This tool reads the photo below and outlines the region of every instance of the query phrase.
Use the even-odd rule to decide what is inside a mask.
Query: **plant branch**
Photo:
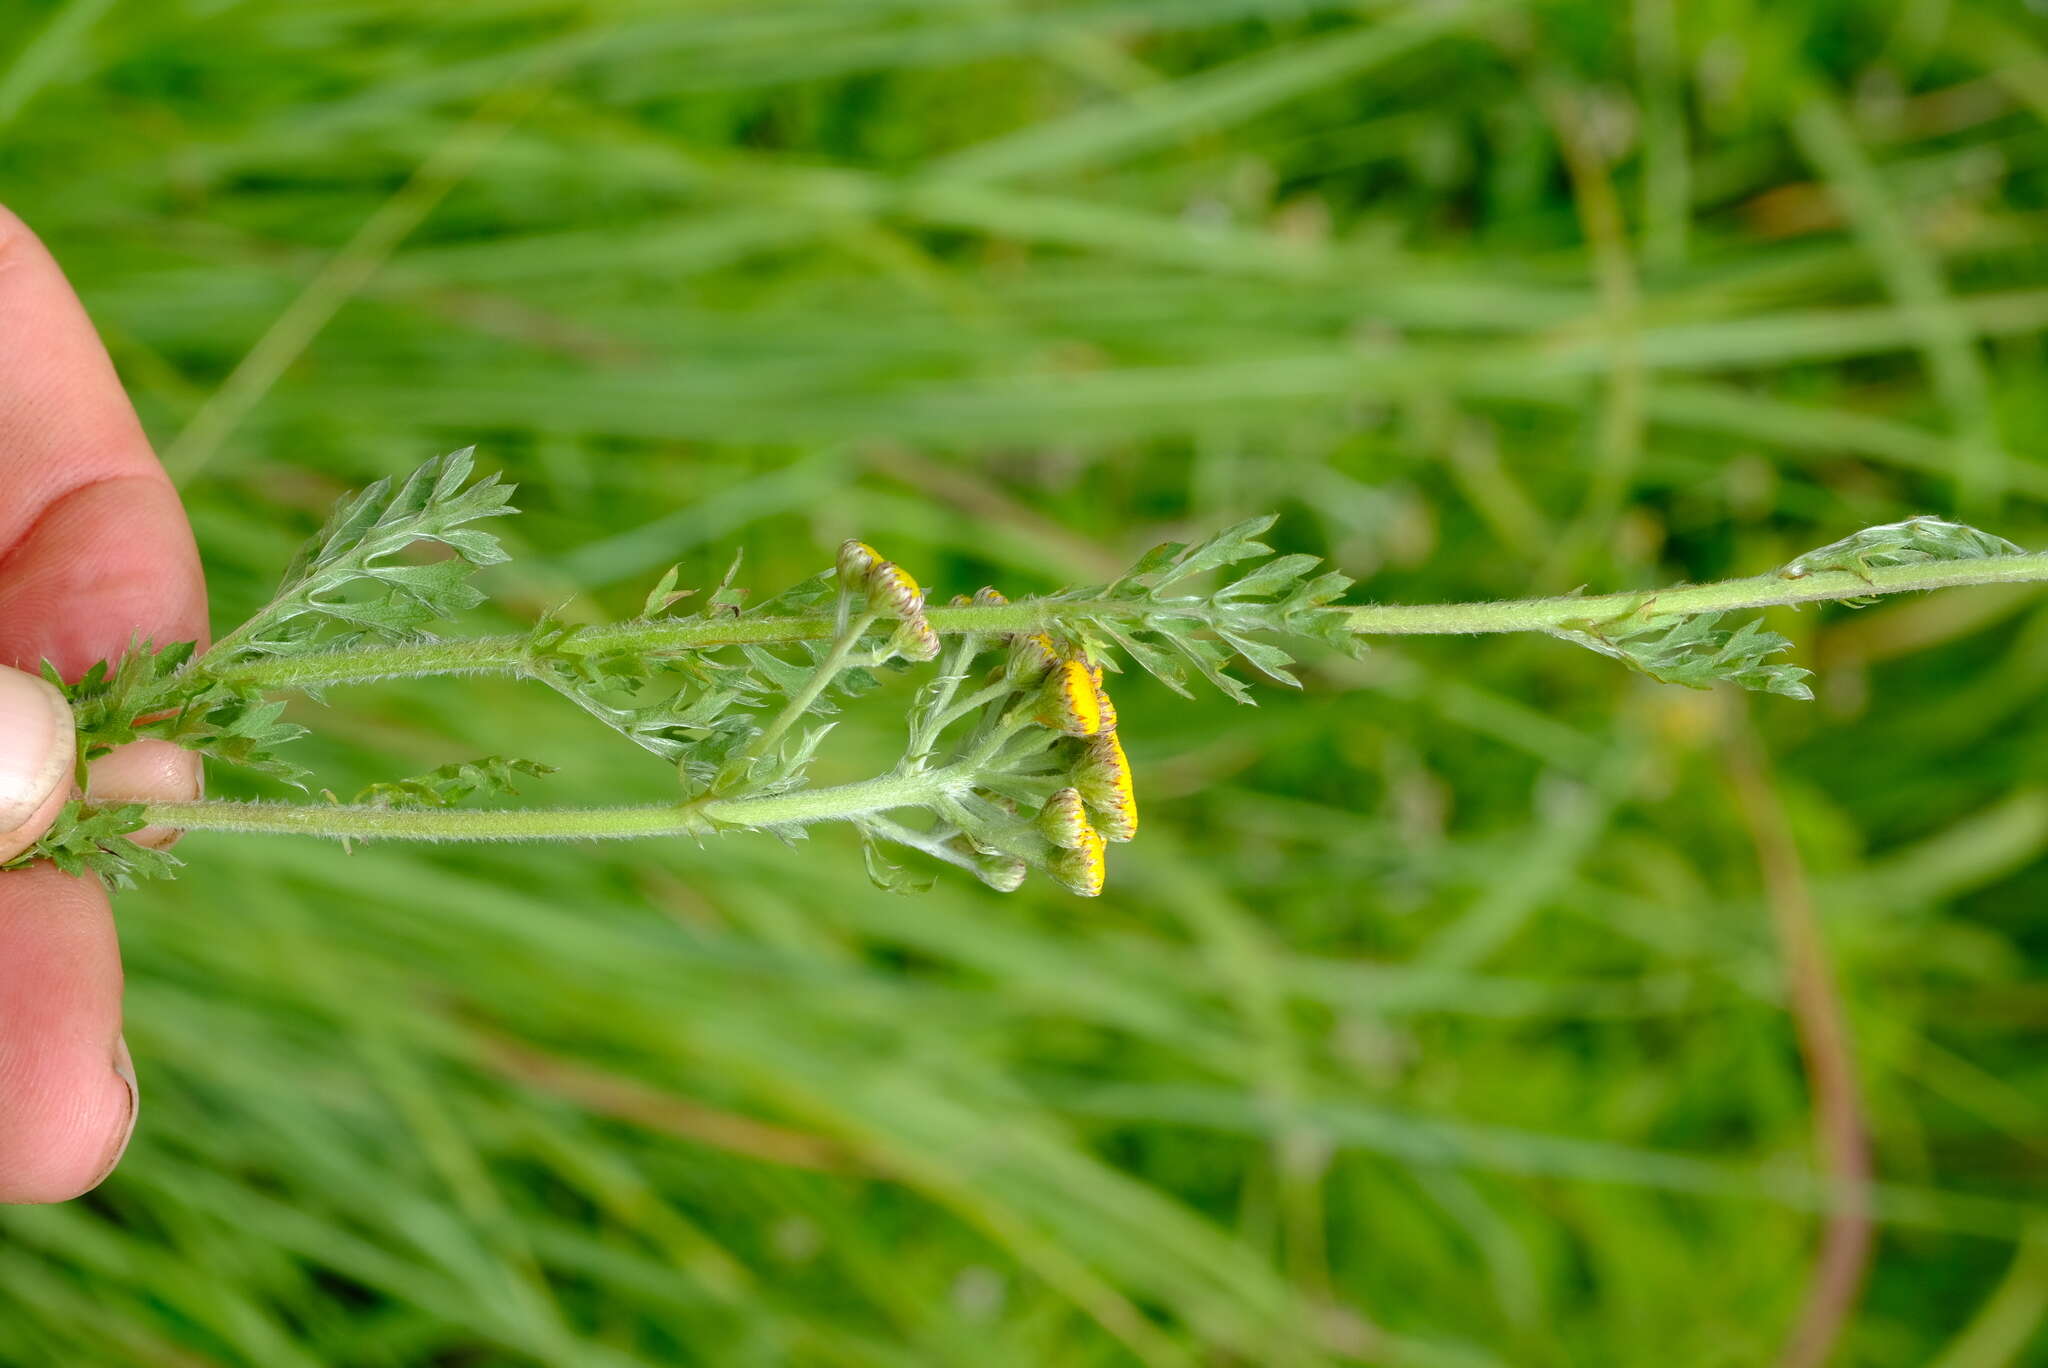
[[[1972,585],[2048,582],[2048,552],[1972,559],[1871,567],[1867,572],[1828,570],[1794,578],[1776,572],[1703,584],[1595,595],[1423,605],[1353,605],[1326,610],[1343,616],[1345,629],[1358,635],[1474,634],[1556,630],[1569,624],[1607,620],[1632,613],[1659,618],[1840,600]],[[225,683],[254,690],[311,689],[392,678],[449,675],[516,675],[529,673],[530,637],[512,634],[352,648],[226,664],[209,674]],[[562,638],[555,648],[595,656],[616,652],[681,653],[738,644],[777,644],[831,638],[835,633],[831,615],[639,620],[581,628]],[[1201,617],[1205,609],[1197,604],[1097,598],[927,608],[928,621],[939,634],[1031,632],[1079,618],[1130,619],[1161,613]]]
[[[1906,592],[1991,584],[2048,582],[2048,552],[2019,555],[1872,567],[1865,573],[1831,570],[1794,578],[1775,572],[1696,585],[1595,595],[1433,605],[1365,605],[1342,608],[1352,630],[1362,635],[1469,634],[1549,631],[1580,622],[1600,622],[1635,612],[1654,619],[1873,597]]]
[[[632,806],[576,808],[490,809],[301,804],[215,800],[146,804],[141,814],[145,824],[190,831],[305,835],[350,840],[401,839],[435,841],[596,840],[713,834],[721,829],[787,827],[860,817],[901,807],[918,806],[971,785],[973,773],[963,765],[938,770],[768,796]]]
[[[842,628],[829,651],[815,666],[810,677],[775,716],[735,758],[742,760],[767,754],[798,719],[802,717],[847,664],[855,644],[879,616],[871,610],[856,615]]]

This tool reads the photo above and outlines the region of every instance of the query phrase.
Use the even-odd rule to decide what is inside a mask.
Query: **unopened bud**
[[[1101,731],[1103,719],[1096,687],[1085,665],[1077,661],[1062,661],[1055,666],[1041,687],[1039,706],[1035,716],[1040,723],[1068,735],[1093,736]]]
[[[1082,847],[1093,828],[1088,818],[1082,797],[1077,789],[1071,787],[1058,790],[1049,798],[1037,817],[1038,830],[1055,846],[1064,849],[1077,849]]]
[[[842,544],[837,557],[837,572],[841,584],[850,590],[864,588],[874,568],[885,561],[874,548],[859,540],[849,539]]]
[[[891,639],[890,648],[895,654],[912,661],[930,661],[940,653],[941,643],[939,636],[921,613],[902,622]]]
[[[893,562],[882,561],[872,569],[869,579],[869,602],[872,607],[894,617],[906,619],[922,615],[924,603],[922,591],[913,577]]]
[[[1114,705],[1102,682],[1103,678],[1102,666],[1092,664],[1088,670],[1095,689],[1098,709],[1102,719],[1099,730],[1103,732],[1114,732],[1118,723],[1118,716]]]
[[[1060,884],[1071,892],[1086,897],[1098,896],[1103,888],[1106,871],[1104,838],[1091,828],[1085,834],[1081,845],[1073,849],[1056,850],[1048,862],[1048,870]]]
[[[1131,768],[1119,739],[1113,731],[1106,731],[1089,739],[1070,777],[1096,818],[1096,825],[1107,840],[1121,842],[1132,840],[1137,831],[1139,819]]]
[[[1014,638],[1005,669],[1011,684],[1021,688],[1036,683],[1061,662],[1062,658],[1054,642],[1045,633],[1034,633]]]

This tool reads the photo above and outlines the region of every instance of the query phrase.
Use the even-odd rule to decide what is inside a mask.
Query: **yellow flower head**
[[[1077,849],[1082,847],[1094,829],[1089,821],[1081,794],[1075,789],[1070,787],[1059,790],[1050,797],[1038,815],[1037,822],[1039,829],[1052,844],[1063,849]]]
[[[1104,732],[1090,739],[1072,776],[1077,788],[1096,817],[1096,824],[1107,840],[1121,842],[1132,840],[1138,830],[1139,818],[1131,769],[1119,739],[1114,732]]]
[[[1041,695],[1036,720],[1064,734],[1076,736],[1093,736],[1102,730],[1103,718],[1097,689],[1085,665],[1078,661],[1060,661],[1052,670],[1041,687]]]
[[[1070,891],[1084,897],[1098,896],[1103,888],[1106,871],[1104,838],[1091,828],[1085,834],[1081,845],[1073,849],[1056,850],[1047,865],[1054,878]]]
[[[1006,596],[992,586],[985,586],[975,593],[972,600],[973,604],[979,606],[998,606],[1007,604],[1009,601]]]

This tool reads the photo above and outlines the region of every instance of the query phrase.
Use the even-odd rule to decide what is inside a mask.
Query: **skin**
[[[45,658],[71,679],[102,658],[120,654],[135,633],[163,642],[205,637],[204,587],[192,535],[173,487],[154,456],[93,327],[53,258],[19,219],[0,207],[0,666],[32,670]],[[67,1200],[98,1184],[118,1160],[134,1124],[135,1094],[121,1027],[122,974],[112,911],[99,884],[41,866],[0,875],[0,1203]],[[139,742],[99,761],[88,781],[94,797],[187,800],[198,792],[197,757],[156,742]],[[0,834],[0,861],[23,849],[39,835],[70,792],[68,774],[28,821]]]

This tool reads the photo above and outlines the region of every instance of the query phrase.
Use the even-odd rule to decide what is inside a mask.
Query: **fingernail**
[[[11,833],[28,821],[69,778],[73,762],[73,722],[69,705],[58,690],[40,677],[0,666],[0,834]]]
[[[120,1163],[132,1139],[139,1115],[139,1089],[129,1049],[123,1036],[117,1039],[113,1060],[113,1071],[126,1087],[128,1096],[127,1119],[117,1144],[92,1185],[96,1187],[105,1181]]]

